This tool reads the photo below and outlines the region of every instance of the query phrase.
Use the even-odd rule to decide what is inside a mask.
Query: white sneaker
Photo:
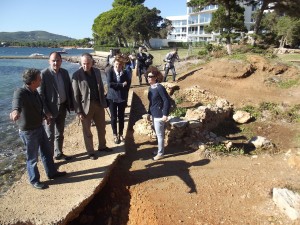
[[[153,160],[159,160],[164,158],[164,155],[155,155],[157,156],[153,157]]]

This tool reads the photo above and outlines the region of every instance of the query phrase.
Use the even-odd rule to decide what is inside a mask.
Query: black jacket
[[[45,115],[43,112],[43,104],[41,99],[40,96],[37,91],[32,92],[28,87],[24,86],[23,88],[20,88],[15,91],[13,97],[12,106],[12,110],[18,110],[20,114],[20,118],[17,122],[18,125],[20,130],[31,130],[39,128],[42,124],[43,120],[44,117],[45,119]]]
[[[107,99],[112,100],[118,102],[127,101],[128,97],[128,94],[131,83],[131,80],[127,73],[126,69],[122,71],[122,76],[120,76],[120,80],[118,83],[117,78],[117,76],[113,67],[109,70],[109,71],[107,75],[107,84],[108,88]],[[123,87],[123,84],[126,80],[127,84],[127,85]]]

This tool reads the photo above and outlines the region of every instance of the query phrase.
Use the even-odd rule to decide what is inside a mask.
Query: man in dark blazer
[[[74,93],[74,105],[75,111],[77,115],[82,123],[83,134],[86,150],[90,158],[94,160],[97,159],[94,149],[93,142],[93,136],[91,130],[91,123],[93,119],[97,130],[98,140],[98,150],[108,152],[112,150],[110,148],[106,147],[105,130],[106,125],[105,120],[105,110],[103,109],[107,107],[106,99],[104,93],[104,87],[100,71],[98,68],[93,67],[94,61],[92,55],[85,53],[81,57],[81,68],[74,73],[72,79],[72,85]]]
[[[51,124],[45,124],[45,128],[49,139],[52,151],[56,160],[68,160],[72,158],[70,156],[66,156],[63,152],[63,148],[64,132],[66,113],[74,110],[73,103],[73,93],[71,81],[68,71],[62,68],[61,69],[62,59],[60,53],[56,52],[51,52],[49,58],[49,67],[43,70],[41,74],[42,80],[41,86],[37,89],[42,99],[44,107],[44,112],[49,119]]]

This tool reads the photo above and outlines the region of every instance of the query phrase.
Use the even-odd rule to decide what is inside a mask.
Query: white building
[[[187,15],[179,16],[171,16],[166,18],[172,21],[172,26],[175,28],[167,38],[169,41],[180,42],[188,42],[211,41],[215,41],[219,34],[217,33],[205,33],[204,26],[209,24],[212,19],[212,13],[218,9],[218,5],[212,5],[205,7],[202,11],[197,11],[192,7],[187,7]],[[256,9],[251,6],[243,6],[245,9],[244,15],[245,21],[245,25],[249,32],[251,26],[253,23],[252,18],[252,14]]]

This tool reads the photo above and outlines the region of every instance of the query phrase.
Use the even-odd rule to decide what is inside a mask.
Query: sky
[[[69,37],[78,39],[87,38],[92,38],[92,27],[94,20],[99,14],[112,9],[112,4],[113,0],[42,0],[2,0],[0,8],[0,32],[34,31],[40,30]],[[160,17],[172,16],[186,15],[186,0],[145,0],[144,5],[151,9],[155,7],[161,11]]]

